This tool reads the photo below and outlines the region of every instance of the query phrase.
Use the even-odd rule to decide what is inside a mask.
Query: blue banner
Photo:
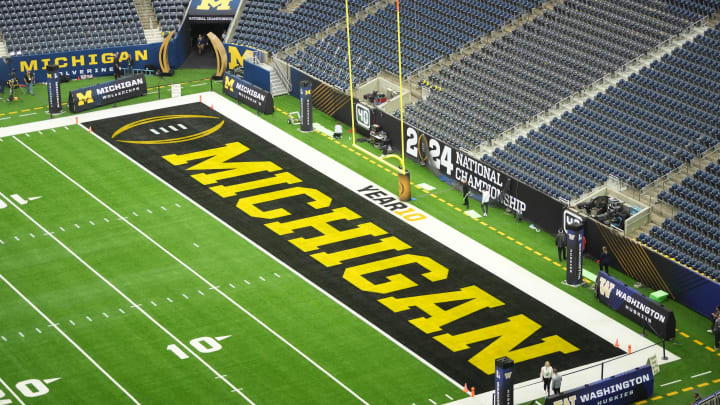
[[[62,110],[61,103],[61,97],[60,76],[55,65],[50,65],[47,70],[48,105],[50,114],[58,113]]]
[[[649,329],[659,337],[667,340],[675,337],[675,328],[676,324],[673,312],[662,305],[645,296],[638,291],[628,286],[604,272],[600,271],[597,276],[596,283],[597,295],[600,301],[635,322]]]
[[[602,405],[607,404],[620,405],[629,404],[652,397],[654,388],[654,378],[650,364],[646,365],[627,372],[576,388],[572,390],[546,398],[545,405]]]
[[[189,5],[188,14],[188,20],[190,21],[209,22],[230,22],[232,21],[241,2],[240,0],[192,0]]]
[[[15,68],[19,76],[30,70],[34,71],[36,80],[45,81],[47,77],[47,65],[58,65],[58,74],[75,78],[85,75],[100,76],[113,75],[113,64],[115,55],[117,54],[122,67],[127,67],[127,62],[132,55],[135,69],[143,69],[147,65],[159,66],[159,43],[130,46],[105,48],[37,55],[29,55],[11,56],[10,61],[10,67]]]
[[[567,262],[566,266],[567,270],[566,275],[566,282],[570,285],[579,285],[582,281],[582,272],[584,241],[584,230],[582,222],[575,224],[566,224],[567,240]]]
[[[507,357],[502,357],[495,360],[495,378],[494,405],[514,405],[514,388],[513,379],[514,361]]]
[[[256,64],[246,60],[244,64],[244,79],[257,86],[267,91],[271,91],[270,71]]]
[[[247,105],[252,107],[265,114],[272,114],[274,111],[274,101],[270,93],[244,80],[239,77],[226,72],[223,79],[223,90],[224,94],[228,95]]]
[[[300,114],[301,124],[300,131],[309,132],[313,130],[313,120],[312,113],[313,109],[312,92],[312,82],[306,80],[301,82],[300,83]]]
[[[144,74],[125,77],[116,80],[70,91],[68,102],[68,106],[71,111],[76,113],[104,105],[112,104],[124,100],[144,95],[148,92]]]

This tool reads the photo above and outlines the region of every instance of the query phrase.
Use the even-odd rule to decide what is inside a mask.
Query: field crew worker
[[[708,333],[712,333],[712,331],[714,327],[715,322],[718,317],[720,317],[720,305],[716,305],[714,312],[711,315],[711,329],[708,330]]]
[[[567,235],[564,230],[560,228],[557,233],[555,237],[555,243],[558,250],[558,256],[560,261],[566,260],[566,255]]]
[[[550,384],[552,379],[553,373],[553,369],[551,366],[549,361],[546,361],[544,366],[540,369],[540,377],[544,385],[544,389],[546,393],[546,397],[550,395]]]
[[[25,84],[27,94],[34,95],[33,89],[34,75],[32,71],[31,70],[27,70],[24,76],[23,80]]]
[[[462,180],[462,184],[463,204],[467,207],[465,208],[469,209],[469,202],[470,188],[467,183],[467,182],[466,178]]]
[[[483,214],[486,218],[488,215],[488,209],[490,198],[490,191],[489,187],[486,186],[482,191],[481,196],[481,206],[483,213]]]
[[[713,330],[715,337],[715,348],[716,350],[720,349],[720,316],[715,319]]]
[[[334,139],[341,139],[343,130],[342,129],[342,125],[338,122],[337,121],[334,127],[334,133],[333,135]]]
[[[553,375],[551,380],[551,384],[553,392],[553,394],[559,394],[561,390],[562,376],[558,374],[557,369],[553,369]]]

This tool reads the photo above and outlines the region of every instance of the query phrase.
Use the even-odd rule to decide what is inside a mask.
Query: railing
[[[693,405],[720,405],[720,391],[717,392],[703,399],[701,399],[694,403]]]
[[[277,74],[286,90],[289,94],[291,87],[289,80],[286,76],[286,69],[283,69],[273,56],[271,60],[271,65]],[[290,65],[283,61],[287,67]]]

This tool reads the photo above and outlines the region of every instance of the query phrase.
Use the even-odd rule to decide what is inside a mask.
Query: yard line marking
[[[190,87],[203,86],[208,84],[204,83],[196,83],[198,84],[194,84],[190,85]]]
[[[437,404],[434,400],[430,399],[428,399],[429,402],[434,405],[438,405]]]
[[[446,396],[449,400],[453,400],[453,399],[449,394],[445,394],[445,398]]]
[[[0,378],[0,385],[1,383],[6,390],[17,400],[20,405],[25,405],[25,404],[15,393],[5,382],[5,381]]]
[[[35,112],[31,112],[33,113],[28,113],[19,115],[19,117],[22,117],[34,115],[38,114]]]
[[[93,322],[91,318],[88,316],[85,317],[89,322]]]
[[[189,299],[189,297],[185,294],[183,292],[182,296],[186,299]]]
[[[703,376],[711,373],[711,371],[707,371],[705,372],[691,376],[692,379],[693,377],[693,379],[697,377]]]
[[[659,386],[663,387],[677,383],[683,381],[681,380],[677,380],[663,384],[662,384]]]
[[[105,318],[109,318],[108,314],[104,312],[102,314]]]
[[[175,126],[171,125],[168,125],[168,128],[175,132],[179,131],[178,130]]]
[[[136,404],[140,404],[128,391],[109,374],[89,355],[47,316],[1,274],[0,273],[0,278],[18,295],[32,308],[42,317],[43,317],[48,324],[53,325],[53,328],[60,334],[74,347],[104,375],[130,399]],[[2,198],[7,198],[3,194]],[[2,385],[6,385],[3,381]],[[23,402],[18,399],[21,404]]]
[[[215,337],[215,338],[218,342],[226,339],[231,337],[233,335],[225,335],[227,336],[223,336]]]
[[[166,134],[170,132],[169,131],[163,127],[161,127],[157,128],[161,131]]]
[[[150,321],[167,335],[180,347],[195,358],[215,375],[219,376],[221,374],[216,370],[189,347],[162,325],[124,293],[97,271],[66,245],[54,236],[49,236],[79,262],[94,274],[119,295],[139,311]],[[10,204],[24,216],[39,228],[46,232],[46,229],[38,222],[2,193],[0,191],[0,197],[10,202]],[[224,383],[233,389],[237,389],[230,381],[225,378],[220,378]],[[238,392],[247,402],[254,405],[254,402],[248,397],[242,393]],[[15,137],[14,138],[19,142],[35,154],[35,152]],[[53,166],[43,158],[42,159],[52,167],[59,171],[55,166]],[[10,285],[1,274],[0,277]],[[45,318],[48,322],[52,323],[51,319]],[[118,213],[117,216],[122,218]]]
[[[221,287],[217,286],[213,286],[209,287],[209,290],[217,290]]]
[[[157,307],[157,304],[153,301],[151,301],[151,304],[155,307]]]
[[[75,326],[76,325],[74,321],[72,320],[70,320],[69,323],[73,326]]]
[[[119,312],[122,314],[125,314],[125,311],[121,308],[119,308]]]
[[[0,336],[0,337],[3,341],[7,342],[7,340],[4,336]]]
[[[50,233],[45,233],[42,235],[47,236],[54,234],[54,232],[48,232]]]
[[[223,377],[226,377],[226,375],[223,375]],[[216,380],[218,377],[215,377]]]

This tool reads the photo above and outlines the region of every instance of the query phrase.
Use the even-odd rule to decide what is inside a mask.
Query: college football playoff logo
[[[567,232],[569,226],[573,226],[582,225],[584,221],[583,217],[576,213],[566,209],[563,215],[563,229]]]

